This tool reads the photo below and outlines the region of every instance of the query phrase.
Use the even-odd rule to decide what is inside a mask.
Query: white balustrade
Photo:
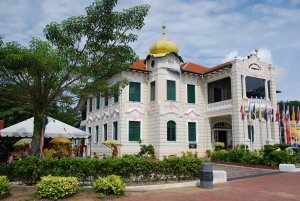
[[[231,108],[232,106],[232,99],[227,100],[208,104],[207,109],[208,110],[210,111],[224,109]]]

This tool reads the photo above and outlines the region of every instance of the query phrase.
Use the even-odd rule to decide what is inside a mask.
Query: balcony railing
[[[208,104],[207,109],[207,110],[211,111],[230,108],[232,107],[232,99],[230,99],[228,100],[222,101]]]

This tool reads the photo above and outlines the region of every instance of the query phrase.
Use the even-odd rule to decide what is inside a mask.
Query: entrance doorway
[[[223,142],[225,146],[225,149],[231,149],[232,147],[232,132],[231,125],[228,125],[230,124],[223,122],[219,122],[221,123],[216,123],[213,127],[212,132],[213,136],[212,138],[213,142],[211,143],[218,142]]]

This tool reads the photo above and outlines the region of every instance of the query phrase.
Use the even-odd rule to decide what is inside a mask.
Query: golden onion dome
[[[166,33],[166,26],[164,25],[162,25],[163,30],[163,34],[162,38],[152,45],[151,44],[150,50],[150,54],[165,54],[173,52],[178,53],[178,49],[176,43],[175,43],[171,41],[167,40]]]

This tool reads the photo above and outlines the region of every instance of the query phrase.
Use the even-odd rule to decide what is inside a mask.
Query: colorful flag
[[[279,118],[279,104],[277,104],[276,114],[276,118],[275,121],[278,122]]]
[[[256,110],[255,103],[253,106],[252,119],[255,120],[256,118]]]
[[[285,109],[285,105],[283,105],[282,116],[282,120],[283,124],[286,124]]]
[[[294,105],[292,108],[292,122],[294,123],[295,122],[295,118]]]
[[[251,106],[249,101],[248,106],[248,119],[251,120]]]
[[[267,122],[268,120],[268,116],[267,107],[266,105],[264,112],[264,118]]]
[[[286,122],[289,122],[290,120],[289,106],[287,106],[286,115],[285,113]]]
[[[244,120],[244,112],[243,105],[241,105],[240,111],[241,115],[241,119]]]
[[[300,115],[299,106],[297,107],[296,120],[297,125],[300,119]]]

